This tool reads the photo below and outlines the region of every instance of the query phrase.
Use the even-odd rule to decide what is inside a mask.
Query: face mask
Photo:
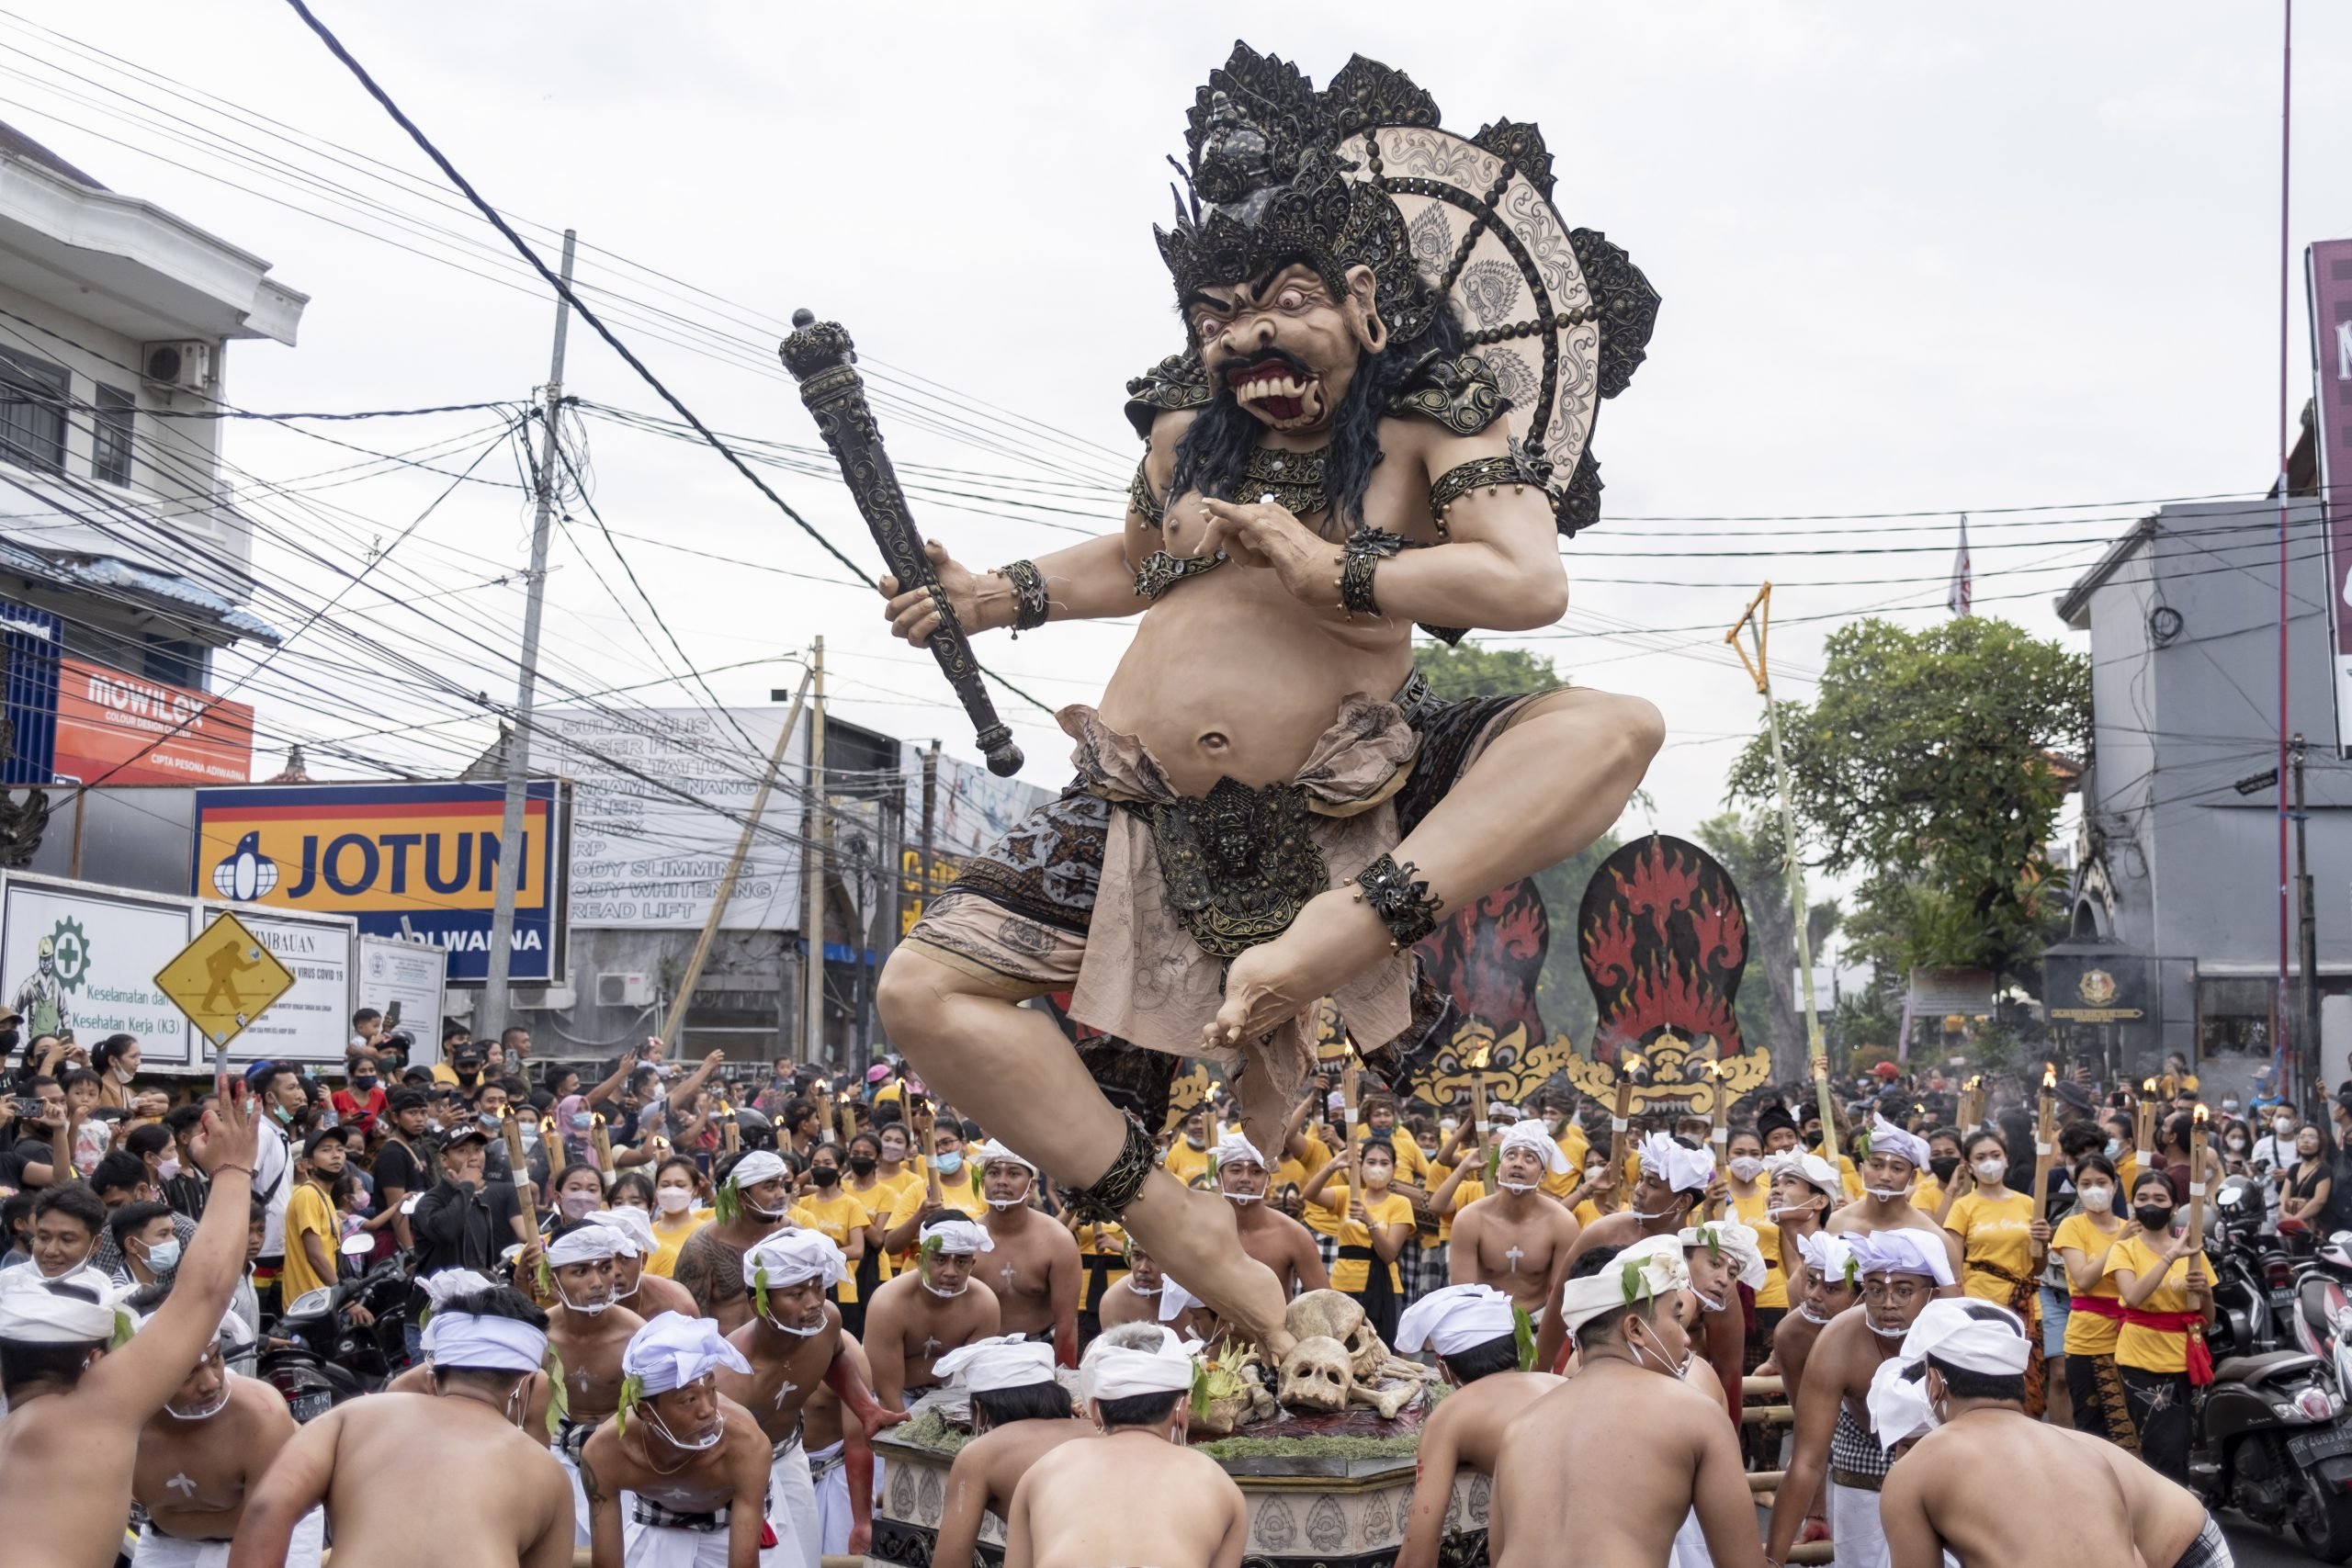
[[[1645,1212],[1635,1209],[1628,1209],[1628,1213],[1638,1221],[1646,1223],[1666,1217],[1669,1211]]]
[[[954,1290],[945,1290],[933,1285],[926,1275],[922,1280],[923,1287],[932,1293],[944,1299],[955,1299],[965,1293],[969,1287],[969,1279]]]
[[[1635,1340],[1628,1336],[1624,1341],[1628,1349],[1633,1353],[1638,1363],[1646,1366],[1654,1361],[1659,1371],[1667,1375],[1679,1379],[1686,1369],[1678,1367],[1662,1355],[1654,1355],[1646,1350]]]
[[[1712,1298],[1692,1287],[1692,1294],[1707,1313],[1718,1313],[1724,1310],[1725,1303],[1721,1300]]]
[[[2109,1138],[2106,1144],[2104,1152],[2110,1160],[2118,1159],[2122,1156],[2123,1147],[2120,1139]]]
[[[2222,1102],[2222,1110],[2224,1116],[2229,1116],[2238,1114],[2239,1105],[2234,1100],[2225,1099]]]
[[[1538,1190],[1540,1184],[1506,1181],[1498,1181],[1498,1185],[1503,1190],[1518,1195],[1524,1195]]]
[[[965,1156],[959,1152],[933,1156],[932,1167],[942,1175],[955,1175],[962,1169]]]
[[[567,1192],[559,1195],[561,1211],[568,1219],[580,1220],[600,1209],[600,1199],[596,1193]]]
[[[175,1157],[166,1156],[159,1160],[157,1170],[158,1179],[168,1181],[174,1179],[179,1175],[181,1168],[180,1163]]]
[[[282,1123],[290,1123],[295,1114],[280,1104],[273,1104],[271,1109],[274,1116]]]
[[[1765,1162],[1755,1156],[1736,1156],[1729,1161],[1729,1170],[1734,1177],[1742,1181],[1753,1181],[1761,1174]]]
[[[1908,1328],[1882,1329],[1874,1321],[1870,1321],[1866,1319],[1866,1324],[1872,1334],[1882,1338],[1899,1342],[1907,1337]]]
[[[2280,1138],[2291,1136],[2295,1129],[2295,1124],[2290,1118],[2282,1117],[2274,1120],[2273,1126],[2274,1134]]]
[[[172,1272],[181,1259],[181,1242],[175,1236],[169,1240],[152,1244],[148,1247],[148,1263],[151,1269],[159,1275]]]
[[[1547,1132],[1556,1136],[1564,1119],[1559,1113],[1545,1113],[1543,1119]]]
[[[608,1297],[603,1300],[591,1303],[576,1302],[570,1298],[559,1280],[555,1285],[555,1292],[562,1305],[582,1315],[593,1316],[600,1314],[613,1306],[616,1298]]]
[[[2093,1213],[2103,1213],[2109,1212],[2113,1204],[2114,1193],[2110,1188],[2082,1188],[2079,1192],[2079,1201],[2084,1208]]]
[[[2242,1136],[2234,1135],[2226,1140],[2226,1146],[2232,1153],[2245,1153],[2247,1147],[2246,1140]]]
[[[763,1317],[769,1326],[784,1334],[797,1337],[808,1337],[823,1332],[827,1325],[821,1315],[815,1325],[808,1327],[798,1327],[781,1322],[771,1314],[762,1314]]]
[[[1866,1187],[1864,1190],[1869,1197],[1883,1201],[1894,1201],[1908,1197],[1909,1188],[1888,1190]]]
[[[1831,1321],[1830,1317],[1818,1314],[1808,1304],[1800,1303],[1795,1310],[1801,1317],[1817,1326],[1826,1325]]]
[[[811,1168],[811,1178],[814,1184],[820,1189],[829,1189],[837,1185],[841,1179],[841,1172],[835,1168]]]
[[[1195,1150],[1204,1149],[1206,1145],[1205,1136],[1202,1135],[1195,1135],[1188,1134],[1186,1140],[1187,1145]]]
[[[1972,1168],[1978,1180],[1989,1184],[1999,1182],[2007,1173],[2007,1162],[2003,1158],[1987,1158],[1974,1162]]]
[[[572,1115],[570,1119],[571,1129],[576,1132],[590,1132],[593,1128],[593,1113],[580,1112]]]
[[[2153,1234],[2164,1234],[2169,1231],[2173,1211],[2168,1207],[2136,1207],[2132,1215],[2144,1231]]]
[[[1780,1206],[1770,1206],[1768,1210],[1769,1215],[1776,1221],[1804,1216],[1815,1213],[1810,1202],[1792,1205]]]
[[[646,1411],[646,1420],[670,1444],[683,1451],[695,1452],[705,1451],[717,1446],[725,1438],[725,1427],[723,1422],[706,1437],[693,1442],[683,1441],[673,1434],[660,1417],[649,1406]]]
[[[1262,1194],[1252,1194],[1227,1192],[1223,1195],[1230,1201],[1239,1204],[1247,1204],[1262,1201]]]
[[[693,1194],[690,1189],[676,1187],[662,1187],[656,1190],[656,1201],[663,1213],[675,1213],[684,1212],[691,1205]]]
[[[1961,1162],[1957,1156],[1932,1157],[1929,1162],[1930,1169],[1939,1183],[1949,1184]]]
[[[374,1075],[355,1075],[351,1081],[353,1089],[357,1092],[366,1093],[373,1089],[378,1080]]]
[[[850,1157],[849,1164],[852,1172],[860,1177],[869,1176],[876,1169],[877,1161],[874,1156],[856,1155]]]
[[[1439,1151],[1439,1145],[1433,1143],[1423,1143],[1419,1145],[1425,1159],[1435,1160]]]
[[[118,1067],[113,1070],[113,1077],[119,1084],[127,1085],[132,1081],[133,1075],[131,1071]]]
[[[200,1409],[184,1410],[167,1403],[164,1407],[165,1413],[175,1419],[187,1421],[206,1420],[218,1414],[227,1406],[232,1393],[228,1378],[224,1375],[218,1393],[209,1404]]]

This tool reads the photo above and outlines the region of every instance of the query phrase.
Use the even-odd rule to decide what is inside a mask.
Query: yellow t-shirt
[[[1589,1199],[1579,1202],[1573,1213],[1580,1226],[1589,1226],[1603,1217],[1592,1201]]]
[[[862,1231],[873,1215],[859,1197],[836,1187],[832,1197],[804,1196],[792,1206],[788,1216],[794,1224],[821,1233],[847,1253],[852,1231]],[[855,1304],[859,1299],[854,1264],[849,1274],[835,1286],[834,1300],[841,1304]]]
[[[1390,1140],[1396,1157],[1396,1179],[1429,1190],[1430,1161],[1410,1132],[1400,1125],[1391,1128]]]
[[[2122,1156],[2117,1163],[2118,1192],[2125,1196],[2118,1198],[2119,1204],[2128,1201],[2128,1195],[2132,1192],[2141,1166],[2139,1157],[2136,1152]]]
[[[1848,1201],[1858,1200],[1863,1196],[1864,1188],[1857,1168],[1849,1156],[1840,1154],[1838,1159],[1841,1183]]]
[[[284,1218],[285,1259],[281,1280],[281,1303],[289,1304],[300,1294],[334,1284],[334,1269],[340,1241],[340,1229],[334,1207],[325,1190],[314,1181],[303,1181],[290,1194]],[[329,1271],[323,1278],[313,1269],[300,1238],[306,1231],[319,1234],[329,1263]]]
[[[1480,1177],[1465,1176],[1456,1188],[1448,1209],[1439,1216],[1438,1241],[1442,1245],[1450,1243],[1454,1217],[1468,1206],[1487,1195],[1487,1190]],[[1443,1178],[1440,1177],[1437,1183],[1442,1186]]]
[[[687,1239],[714,1218],[714,1212],[707,1208],[693,1208],[675,1222],[657,1211],[650,1223],[657,1246],[655,1253],[645,1263],[643,1271],[665,1278],[673,1278],[680,1249]]]
[[[1759,1181],[1754,1197],[1744,1200],[1733,1195],[1733,1208],[1738,1222],[1758,1231],[1759,1250],[1769,1265],[1765,1282],[1756,1292],[1755,1304],[1758,1309],[1776,1308],[1786,1309],[1790,1304],[1787,1289],[1788,1276],[1781,1265],[1780,1228],[1770,1219],[1770,1197],[1768,1184]]]
[[[886,1234],[911,1216],[920,1203],[923,1189],[919,1175],[910,1184],[906,1178],[912,1173],[903,1172],[896,1179],[876,1175],[874,1186],[863,1190],[851,1188],[845,1179],[842,1190],[863,1204]],[[898,1270],[897,1260],[887,1249],[870,1249],[877,1257],[877,1282],[893,1279]],[[910,1201],[905,1198],[910,1187],[914,1196]]]
[[[1081,1258],[1079,1311],[1097,1310],[1093,1292],[1098,1276],[1104,1290],[1126,1278],[1130,1272],[1125,1262],[1126,1235],[1123,1227],[1115,1224],[1088,1224],[1078,1225],[1075,1235]],[[1091,1260],[1102,1258],[1106,1263],[1098,1266]]]
[[[1541,1191],[1562,1200],[1582,1181],[1585,1164],[1589,1152],[1589,1142],[1579,1124],[1572,1120],[1565,1122],[1555,1143],[1567,1157],[1566,1170],[1556,1175],[1547,1171],[1540,1184]]]
[[[1297,1179],[1303,1192],[1306,1179],[1333,1158],[1331,1152],[1316,1134],[1307,1134],[1304,1135],[1306,1156],[1302,1163],[1304,1174]],[[1320,1203],[1307,1203],[1303,1210],[1303,1222],[1318,1235],[1335,1235],[1340,1228],[1337,1217]],[[1283,1181],[1278,1177],[1271,1190],[1279,1192]],[[1337,1182],[1334,1187],[1342,1187],[1344,1182]]]
[[[2127,1324],[2120,1330],[2115,1353],[2118,1365],[2151,1372],[2178,1374],[2187,1371],[2187,1335]],[[2187,1287],[2191,1258],[2184,1255],[2164,1269],[2164,1280],[2143,1303],[2140,1310],[2158,1314],[2188,1311]],[[2158,1269],[2157,1253],[2145,1235],[2137,1235],[2117,1243],[2109,1253],[2106,1269],[2109,1277],[2125,1269],[2143,1280]]]
[[[2014,1192],[1995,1201],[1973,1191],[1955,1201],[1945,1219],[1945,1227],[1962,1239],[1964,1269],[1962,1285],[1964,1294],[2007,1305],[2017,1296],[2017,1285],[1988,1271],[1987,1266],[1999,1268],[2020,1280],[2033,1280],[2030,1227],[2034,1214],[2031,1194]]]
[[[970,1177],[971,1167],[967,1166],[951,1176],[943,1174],[940,1182],[942,1206],[974,1219],[983,1219],[989,1212],[988,1202]]]
[[[1335,1225],[1340,1248],[1371,1247],[1371,1233],[1367,1226],[1348,1217],[1351,1193],[1342,1182],[1327,1183],[1323,1197],[1306,1206],[1310,1215],[1319,1208],[1327,1209]],[[1375,1198],[1368,1197],[1364,1206],[1371,1222],[1383,1225],[1412,1225],[1413,1211],[1409,1200],[1389,1191]],[[1361,1294],[1369,1287],[1370,1260],[1343,1257],[1337,1258],[1330,1270],[1331,1288],[1344,1292]],[[1401,1293],[1403,1287],[1396,1261],[1386,1264],[1392,1290]]]
[[[1180,1134],[1170,1145],[1162,1160],[1163,1167],[1188,1187],[1204,1184],[1213,1162],[1211,1151],[1205,1147],[1195,1149]]]
[[[1910,1201],[1915,1210],[1932,1219],[1942,1199],[1943,1186],[1929,1171],[1922,1171],[1919,1176]]]
[[[2064,1354],[2091,1356],[2114,1354],[2122,1326],[2119,1322],[2092,1312],[2076,1310],[2068,1317],[2064,1344]],[[2082,1252],[2087,1259],[2100,1260],[2113,1245],[2114,1237],[2098,1228],[2089,1213],[2078,1213],[2065,1217],[2052,1236],[2052,1246],[2053,1252],[2071,1247]],[[2120,1291],[2110,1276],[2103,1272],[2088,1295],[2111,1301],[2117,1300]]]

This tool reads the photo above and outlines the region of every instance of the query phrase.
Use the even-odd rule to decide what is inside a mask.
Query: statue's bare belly
[[[1272,570],[1228,564],[1173,586],[1143,617],[1136,637],[1108,682],[1100,710],[1110,728],[1142,739],[1182,795],[1202,796],[1225,774],[1254,786],[1292,780],[1331,723],[1344,696],[1360,691],[1385,699],[1411,672],[1410,626],[1311,609],[1285,591]]]

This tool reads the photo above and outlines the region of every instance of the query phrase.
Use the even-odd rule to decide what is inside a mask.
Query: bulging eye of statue
[[[1306,291],[1298,285],[1291,285],[1281,289],[1276,298],[1278,307],[1284,310],[1299,310],[1309,302]]]
[[[1195,328],[1197,337],[1204,344],[1213,342],[1223,333],[1225,323],[1216,316],[1204,315],[1198,319]]]

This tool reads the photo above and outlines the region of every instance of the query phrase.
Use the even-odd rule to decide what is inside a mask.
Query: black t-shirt
[[[370,1170],[377,1192],[380,1194],[386,1188],[401,1188],[407,1195],[415,1195],[430,1189],[437,1180],[437,1171],[427,1162],[398,1140],[388,1140],[379,1151]]]
[[[24,1168],[28,1164],[50,1166],[55,1161],[50,1144],[37,1139],[21,1139],[0,1154],[0,1184],[21,1190],[25,1190]]]

